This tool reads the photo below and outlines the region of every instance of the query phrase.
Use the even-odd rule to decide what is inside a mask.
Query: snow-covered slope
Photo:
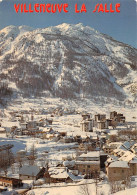
[[[131,95],[131,86],[136,85],[137,81],[137,66],[136,62],[137,50],[123,43],[117,41],[106,35],[102,34],[88,26],[84,26],[80,24],[75,25],[65,24],[60,25],[43,29],[33,29],[29,27],[23,26],[18,27],[12,26],[7,27],[0,31],[0,80],[7,80],[11,83],[15,83],[13,88],[26,95],[34,94],[41,95],[43,92],[49,95],[58,96],[66,98],[71,97],[84,97],[82,96],[89,97],[98,96],[115,97],[118,99],[123,99],[126,97]]]

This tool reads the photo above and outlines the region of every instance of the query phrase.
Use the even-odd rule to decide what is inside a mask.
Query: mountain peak
[[[136,49],[114,40],[110,37],[100,33],[93,29],[80,23],[78,24],[70,24],[64,23],[62,24],[42,29],[37,29],[33,30],[31,27],[21,26],[20,27],[10,26],[0,31],[0,75],[0,79],[7,79],[8,81],[16,83],[17,87],[22,93],[29,94],[45,93],[45,92],[54,96],[67,97],[81,97],[83,93],[86,97],[99,96],[122,98],[130,94],[128,90],[135,80],[136,70],[136,64],[135,62],[137,53]],[[30,31],[24,35],[23,33]]]

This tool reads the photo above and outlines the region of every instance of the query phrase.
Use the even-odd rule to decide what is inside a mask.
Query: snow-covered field
[[[119,100],[118,102],[115,98],[113,100],[111,97],[109,103],[103,103],[98,101],[97,103],[93,100],[84,98],[80,100],[80,99],[71,100],[69,99],[67,100],[59,98],[48,98],[42,97],[37,99],[35,98],[29,99],[21,98],[20,96],[20,98],[10,103],[9,102],[8,111],[30,110],[34,109],[35,110],[44,110],[48,112],[50,112],[55,109],[60,107],[64,109],[70,108],[68,109],[73,110],[75,109],[78,112],[84,112],[82,111],[90,112],[92,115],[100,113],[100,114],[104,114],[104,112],[107,116],[108,117],[110,112],[115,110],[118,112],[122,113],[126,116],[126,120],[128,121],[137,122],[137,118],[132,118],[137,116],[137,107],[135,106],[131,106],[125,103],[125,105],[124,106],[119,104]]]
[[[46,188],[35,189],[28,192],[27,195],[58,195],[76,195],[96,195],[96,189],[95,184],[88,184],[86,188],[88,188],[85,190],[84,191],[84,187],[82,185],[76,186],[60,187],[48,188],[44,189]],[[106,184],[98,186],[97,190],[97,194],[100,195],[110,195],[110,189],[108,184]],[[137,193],[137,187],[132,189],[127,189],[123,191],[120,191],[116,193],[113,194],[115,195],[128,195],[128,194],[132,195],[136,195]],[[88,190],[88,192],[86,191],[87,190]]]

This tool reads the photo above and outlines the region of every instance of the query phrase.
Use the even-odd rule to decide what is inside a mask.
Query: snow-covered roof
[[[94,164],[99,165],[100,163],[100,161],[75,161],[75,164],[79,164],[82,165],[80,164],[85,165],[93,165]]]
[[[109,167],[113,168],[112,167],[125,168],[129,168],[128,163],[125,161],[114,161],[116,162],[112,162],[109,166]]]
[[[121,145],[116,149],[120,149],[126,151],[127,151],[127,147],[126,149],[123,145]]]
[[[127,151],[118,159],[120,160],[129,162],[131,160],[136,156],[135,154],[129,151]]]
[[[30,165],[30,166],[25,165],[19,170],[19,174],[23,175],[32,176],[36,176],[40,171],[40,167],[36,166],[32,165],[34,166]]]
[[[122,145],[127,149],[129,150],[135,143],[136,142],[131,142],[125,141]]]
[[[93,151],[89,152],[85,154],[82,154],[78,157],[86,157],[84,158],[89,157],[99,157],[100,156],[100,152],[98,151]]]
[[[119,159],[117,158],[119,157],[117,157],[113,155],[111,155],[107,160],[106,162],[108,163],[113,162]]]
[[[65,168],[61,168],[63,167],[59,168],[61,167],[52,167],[48,169],[48,170],[50,177],[54,178],[58,178],[65,179],[69,177],[67,171],[67,169]]]
[[[133,163],[137,164],[137,157],[136,157],[132,159],[129,163]]]
[[[114,152],[115,153],[119,156],[122,156],[125,152],[125,150],[119,149],[115,149]]]
[[[68,175],[73,181],[77,182],[82,180],[84,178],[81,176],[76,176],[69,172],[68,171]]]
[[[109,146],[113,146],[118,147],[123,144],[121,143],[123,142],[113,142],[109,143]]]
[[[74,160],[70,161],[67,160],[63,162],[63,164],[65,167],[69,166],[73,166],[72,167],[75,165],[75,161]]]

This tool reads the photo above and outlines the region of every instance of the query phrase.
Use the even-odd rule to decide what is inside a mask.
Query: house
[[[99,151],[92,151],[90,152],[84,153],[77,157],[77,160],[82,161],[87,161],[85,160],[90,161],[100,161],[100,155]]]
[[[89,152],[85,154],[82,154],[76,158],[75,165],[75,169],[79,171],[79,173],[86,176],[86,178],[90,178],[95,177],[98,175],[99,175],[100,169],[100,156],[99,151],[91,151],[93,152]]]
[[[12,187],[10,188],[19,187],[23,185],[23,184],[21,179],[18,179],[6,177],[0,176],[0,185],[6,187]]]
[[[43,177],[45,170],[45,168],[41,168],[37,166],[33,165],[28,165],[30,166],[25,165],[24,166],[20,168],[19,173],[19,179],[26,180],[36,180],[40,178],[41,177]]]
[[[110,163],[108,167],[106,167],[107,174],[109,181],[120,181],[128,179],[130,176],[130,168],[127,162],[125,161],[117,161]]]
[[[137,175],[137,157],[134,157],[133,159],[129,161],[129,166],[131,170],[131,175],[134,176],[132,175]]]
[[[97,175],[99,175],[100,169],[100,162],[98,161],[76,161],[75,164],[75,169],[76,169],[78,170],[80,174],[87,176],[89,178],[91,178]]]
[[[123,155],[119,158],[119,160],[128,162],[129,168],[130,166],[131,175],[137,175],[137,156],[133,153],[129,151],[125,151]]]
[[[114,154],[114,150],[121,146],[123,144],[120,142],[112,142],[108,144],[105,144],[103,147],[103,151],[106,153],[110,154]]]
[[[48,170],[49,178],[46,179],[51,180],[49,181],[53,183],[64,182],[68,182],[66,183],[71,182],[72,182],[72,180],[69,176],[68,173],[68,169],[65,167],[50,167]]]

